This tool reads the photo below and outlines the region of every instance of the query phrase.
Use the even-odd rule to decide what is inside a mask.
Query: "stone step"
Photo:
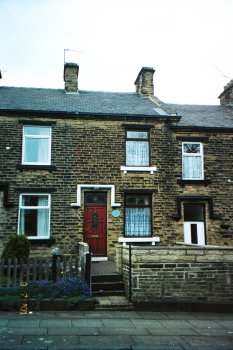
[[[120,282],[99,282],[93,283],[92,281],[92,292],[103,291],[114,291],[119,290],[124,291],[124,285],[122,281],[118,281]]]
[[[92,291],[92,294],[94,297],[99,296],[124,296],[125,294],[124,290],[105,290],[101,289],[97,291]]]

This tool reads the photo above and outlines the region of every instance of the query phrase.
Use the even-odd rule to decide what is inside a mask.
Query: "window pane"
[[[184,151],[185,153],[200,154],[200,144],[186,143],[184,145]]]
[[[22,198],[22,206],[48,206],[48,195],[23,195]]]
[[[150,236],[151,234],[151,209],[149,208],[126,208],[125,211],[125,235],[128,236]]]
[[[20,212],[20,217],[19,234],[22,234],[28,236],[37,236],[37,210],[35,209],[30,210],[26,209],[27,210],[21,209]]]
[[[202,179],[203,175],[202,174],[202,158],[199,156],[193,156],[191,157],[187,156],[183,156],[183,179]]]
[[[27,137],[26,136],[25,141],[24,162],[41,163],[48,163],[49,161],[49,139],[31,138]]]
[[[144,141],[127,141],[126,144],[126,165],[129,166],[149,166],[149,143]]]
[[[37,127],[29,126],[25,126],[24,129],[24,134],[27,135],[48,135],[49,137],[50,133],[50,127]]]
[[[146,131],[127,131],[127,138],[140,138],[140,139],[142,138],[147,139],[148,137],[148,132]]]
[[[106,194],[104,193],[85,193],[85,203],[88,204],[98,204],[96,205],[101,204],[99,205],[103,204],[106,204]]]
[[[126,205],[129,206],[133,205],[133,206],[137,205],[142,206],[150,206],[151,202],[151,198],[150,195],[137,195],[133,194],[131,195],[127,195],[126,198]]]
[[[184,220],[187,221],[204,221],[204,206],[202,205],[197,205],[193,204],[195,205],[184,205]]]

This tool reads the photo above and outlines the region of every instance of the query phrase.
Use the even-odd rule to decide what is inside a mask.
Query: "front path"
[[[233,350],[233,314],[207,313],[190,313],[156,312],[130,311],[90,311],[88,312],[35,312],[26,316],[15,313],[0,312],[0,349],[48,350],[53,349],[62,350],[60,349],[113,350],[117,349],[132,350],[150,350],[154,349],[165,350],[179,350],[183,349],[208,350]]]

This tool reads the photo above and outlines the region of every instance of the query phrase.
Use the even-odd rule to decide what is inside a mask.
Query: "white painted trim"
[[[108,257],[92,257],[91,260],[93,262],[108,261]]]
[[[127,243],[148,243],[146,242],[153,244],[151,245],[155,245],[155,243],[160,242],[160,237],[119,237],[118,241],[119,243],[123,243],[123,246],[126,246]]]
[[[122,166],[121,165],[120,170],[124,171],[125,175],[128,171],[135,172],[150,172],[152,174],[155,172],[153,171],[157,171],[157,167],[156,166],[146,167],[134,166],[136,167],[126,166]]]
[[[119,207],[122,205],[119,203],[115,203],[115,185],[102,185],[94,184],[96,185],[90,184],[86,184],[88,185],[77,185],[77,202],[75,203],[71,203],[71,206],[76,207],[80,207],[81,205],[81,193],[82,189],[88,188],[97,190],[100,189],[110,189],[111,191],[111,206],[114,207]]]
[[[20,228],[20,211],[26,209],[33,209],[37,210],[41,209],[45,209],[49,210],[48,223],[48,235],[46,236],[26,236],[31,240],[50,239],[50,229],[51,211],[51,194],[47,193],[33,193],[27,192],[29,193],[21,193],[19,196],[19,200],[18,217],[18,221],[17,234],[19,234],[17,235],[24,234],[19,232]],[[24,196],[48,196],[48,205],[46,206],[24,206],[20,203],[22,203],[22,197]]]
[[[51,154],[52,134],[52,130],[51,126],[37,125],[31,125],[30,122],[29,123],[23,126],[23,134],[22,153],[22,164],[25,165],[51,165]],[[48,149],[48,161],[46,162],[28,162],[24,160],[25,157],[26,139],[30,139],[47,139],[49,140]],[[48,128],[49,130],[49,134],[42,135],[32,134],[26,135],[25,132],[25,128],[27,127]]]

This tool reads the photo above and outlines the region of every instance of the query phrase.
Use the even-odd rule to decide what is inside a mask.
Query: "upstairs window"
[[[51,165],[51,127],[45,126],[23,126],[23,148],[22,163],[32,165]]]
[[[125,198],[125,237],[136,236],[151,236],[151,195],[143,194],[127,194]]]
[[[183,142],[182,147],[182,178],[185,180],[202,180],[204,179],[203,168],[203,147],[202,143],[196,142]]]
[[[150,159],[149,152],[150,154],[149,139],[149,131],[143,131],[127,130],[126,133],[126,166],[136,166],[140,167],[150,166]]]
[[[50,194],[22,194],[20,196],[19,213],[19,217],[18,234],[22,234],[28,237],[28,238],[41,239],[49,238],[50,230]]]

